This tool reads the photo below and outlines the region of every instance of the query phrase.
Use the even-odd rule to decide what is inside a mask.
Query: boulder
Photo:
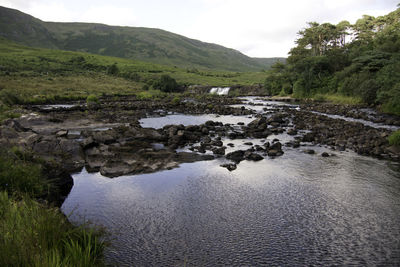
[[[232,163],[228,163],[230,164],[223,164],[219,166],[226,168],[230,171],[232,171],[236,169],[237,167],[237,165]]]
[[[226,157],[226,158],[235,162],[235,163],[239,163],[240,161],[244,160],[245,151],[241,150],[238,150],[227,154]]]

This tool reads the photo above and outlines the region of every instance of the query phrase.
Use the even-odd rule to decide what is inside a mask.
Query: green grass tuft
[[[392,145],[400,146],[400,130],[398,130],[394,132],[388,137],[389,144]]]
[[[0,266],[101,266],[104,243],[100,240],[98,232],[81,227],[77,228],[72,226],[57,208],[48,208],[41,205],[28,197],[19,200],[9,197],[7,192],[3,191],[0,194]]]

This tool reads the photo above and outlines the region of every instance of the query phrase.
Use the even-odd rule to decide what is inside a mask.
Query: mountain
[[[87,52],[97,54],[145,61],[188,68],[213,69],[236,71],[251,71],[267,69],[278,60],[284,60],[283,58],[261,59],[249,57],[236,50],[213,44],[199,41],[166,31],[158,29],[135,27],[123,27],[92,23],[69,23],[45,22],[17,10],[0,7],[0,36],[25,45],[38,47]]]

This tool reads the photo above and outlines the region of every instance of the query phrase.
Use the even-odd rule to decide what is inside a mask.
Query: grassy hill
[[[190,85],[223,86],[260,84],[265,80],[266,72],[238,72],[207,70],[190,70],[173,66],[163,65],[122,58],[97,55],[83,52],[62,51],[62,50],[29,47],[21,45],[0,37],[0,97],[8,94],[26,102],[38,103],[60,99],[82,99],[91,94],[100,95],[104,94],[111,95],[123,95],[140,93],[145,86],[150,86],[164,74],[171,76],[180,84],[186,87]],[[119,72],[112,74],[108,71],[114,64]]]
[[[236,71],[257,71],[268,68],[280,58],[264,59],[251,58],[235,50],[218,45],[199,41],[159,29],[110,26],[102,24],[86,23],[66,23],[44,22],[22,12],[12,9],[0,7],[0,36],[17,42],[29,46],[86,52],[97,54],[138,60],[187,68],[214,69]]]

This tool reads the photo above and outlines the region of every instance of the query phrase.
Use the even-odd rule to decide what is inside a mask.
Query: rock
[[[251,142],[245,142],[244,145],[252,146],[254,144]]]
[[[223,142],[220,140],[215,140],[211,142],[211,145],[221,147],[223,146]]]
[[[311,155],[311,154],[315,154],[315,151],[311,149],[307,149],[309,150],[305,150],[304,152]]]
[[[68,133],[68,130],[61,130],[57,132],[56,135],[58,137],[67,137]]]
[[[212,149],[212,152],[216,155],[225,155],[225,148],[223,147],[220,147]]]
[[[223,164],[219,166],[226,168],[230,171],[232,171],[236,169],[237,167],[237,165],[235,164],[229,163],[231,164]]]
[[[279,142],[275,142],[277,143],[272,143],[269,147],[269,149],[274,150],[281,151],[282,149],[282,144]]]
[[[256,153],[252,153],[247,156],[246,157],[247,160],[258,161],[263,160],[261,159],[265,159],[263,157]]]
[[[298,131],[297,133],[297,130],[293,129],[289,129],[287,132],[288,135],[297,135]]]
[[[234,144],[232,143],[228,143],[227,146],[232,147],[234,147]]]
[[[13,129],[18,132],[25,132],[29,130],[31,130],[30,129],[23,127],[17,120],[11,119],[9,119],[5,121],[4,120],[3,125]]]
[[[119,160],[110,160],[105,163],[105,165],[100,168],[100,172],[103,176],[110,177],[110,178],[125,175],[133,172],[134,170],[133,166],[131,166],[128,164]]]
[[[244,160],[244,157],[245,151],[241,150],[238,150],[227,154],[226,157],[226,158],[231,160],[235,162],[235,163],[239,163],[240,161]]]
[[[324,152],[320,155],[323,157],[329,157],[330,156],[329,153],[325,152]]]
[[[81,143],[81,146],[84,148],[82,149],[87,149],[95,146],[99,144],[95,142],[92,136],[88,136],[90,137],[84,139]]]
[[[196,153],[186,152],[178,152],[174,157],[175,160],[180,163],[192,163],[197,161],[212,160],[216,158],[212,155],[200,155]]]
[[[280,156],[284,154],[283,151],[278,150],[274,149],[270,149],[269,151],[268,149],[267,155],[271,157]]]
[[[303,142],[313,142],[315,140],[315,136],[314,133],[310,132],[311,133],[307,133],[303,136],[302,141]]]
[[[257,128],[261,125],[266,125],[267,119],[265,117],[262,117],[258,118],[252,121],[248,124],[248,128]]]

